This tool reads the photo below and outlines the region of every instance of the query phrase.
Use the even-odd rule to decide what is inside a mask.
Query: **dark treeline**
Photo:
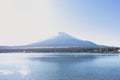
[[[47,52],[45,53],[50,52],[67,52],[65,53],[70,52],[74,53],[72,52],[78,52],[79,54],[79,52],[94,53],[119,53],[120,48],[119,50],[119,48],[110,48],[112,47],[104,48],[96,48],[92,47],[88,48],[84,47],[20,47],[18,48],[8,48],[0,49],[0,53],[40,53],[45,52],[43,53]]]

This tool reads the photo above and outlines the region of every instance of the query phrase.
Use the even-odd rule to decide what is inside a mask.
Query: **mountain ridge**
[[[30,44],[24,46],[31,47],[48,47],[53,46],[51,47],[65,46],[74,46],[87,47],[104,47],[106,46],[99,45],[93,42],[85,40],[82,40],[75,38],[72,36],[64,32],[59,32],[58,35],[52,38],[42,41]]]

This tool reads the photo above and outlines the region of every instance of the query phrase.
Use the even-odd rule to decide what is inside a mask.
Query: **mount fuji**
[[[90,41],[82,40],[75,38],[68,34],[63,32],[59,32],[57,36],[51,38],[46,40],[34,43],[26,45],[28,47],[65,47],[63,46],[67,47],[66,46],[70,47],[74,46],[85,47],[104,47],[106,46],[102,46],[97,44]]]

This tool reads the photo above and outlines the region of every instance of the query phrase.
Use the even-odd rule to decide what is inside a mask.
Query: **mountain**
[[[66,46],[74,46],[87,47],[104,47],[100,45],[98,45],[90,41],[80,40],[73,37],[63,32],[59,32],[57,36],[54,37],[44,41],[33,43],[25,46],[30,47],[53,47]]]

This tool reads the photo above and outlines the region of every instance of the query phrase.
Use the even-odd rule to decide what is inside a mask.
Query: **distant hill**
[[[48,39],[47,40],[34,43],[33,43],[25,46],[30,47],[53,47],[66,46],[74,46],[87,47],[104,47],[106,46],[102,46],[94,43],[90,41],[80,40],[69,35],[63,32],[59,32],[58,35],[52,38]]]
[[[11,46],[0,46],[0,50],[1,49],[9,48]]]

